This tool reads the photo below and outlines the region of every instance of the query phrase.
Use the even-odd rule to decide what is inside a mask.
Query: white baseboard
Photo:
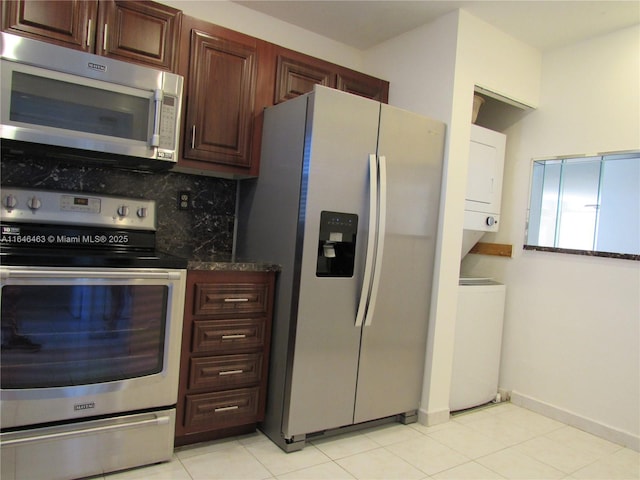
[[[418,414],[418,421],[421,425],[430,426],[445,423],[450,420],[450,413],[449,408],[433,412],[428,412],[422,409],[419,409]]]
[[[523,407],[551,418],[620,445],[627,447],[636,451],[640,451],[640,436],[603,424],[595,420],[587,418],[515,391],[511,391],[510,396],[511,402],[516,405]]]

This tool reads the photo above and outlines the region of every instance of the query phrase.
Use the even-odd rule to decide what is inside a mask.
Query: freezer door
[[[380,275],[380,281],[370,324],[363,328],[354,419],[356,423],[416,410],[419,405],[423,376],[429,307],[430,303],[441,183],[445,127],[442,123],[386,105],[382,105],[380,120],[378,155],[386,160],[386,207],[384,239],[384,249],[376,266]]]
[[[361,329],[354,325],[361,287],[367,236],[368,216],[369,155],[376,151],[380,103],[325,88],[318,88],[310,98],[301,193],[299,223],[304,224],[297,315],[293,340],[292,362],[283,414],[283,433],[286,438],[351,424],[353,419]],[[352,276],[334,277],[317,275],[319,253],[322,249],[320,226],[323,211],[344,213],[343,220],[357,216],[358,226],[355,243],[354,272]],[[340,240],[340,228],[336,228],[334,239]],[[332,236],[325,231],[322,235],[323,241]]]

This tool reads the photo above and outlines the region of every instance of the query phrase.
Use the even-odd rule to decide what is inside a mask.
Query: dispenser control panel
[[[322,211],[320,219],[317,265],[316,275],[320,277],[352,277],[354,270],[356,241],[358,224],[358,218],[356,214],[340,212]]]

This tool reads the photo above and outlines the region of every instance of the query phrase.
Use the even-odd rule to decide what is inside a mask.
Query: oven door
[[[0,352],[1,418],[3,429],[52,422],[172,406],[176,403],[186,270],[124,268],[120,269],[11,267],[2,266],[0,270],[1,281],[0,298],[1,348]]]

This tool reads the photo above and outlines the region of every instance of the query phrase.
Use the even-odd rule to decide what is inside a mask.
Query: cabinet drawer
[[[226,319],[224,320],[215,320],[195,321],[193,325],[193,333],[192,352],[197,353],[209,352],[216,353],[222,353],[251,348],[259,348],[263,346],[265,337],[265,319],[246,319],[230,320]]]
[[[214,388],[218,387],[227,388],[234,388],[241,385],[257,384],[261,381],[262,364],[263,355],[261,353],[249,354],[227,355],[211,357],[191,358],[189,385],[189,389],[202,388]]]
[[[248,422],[257,421],[259,400],[259,387],[239,389],[220,392],[194,395],[187,395],[186,400],[185,427],[220,427]]]
[[[195,288],[195,296],[193,310],[193,314],[197,316],[210,315],[228,314],[238,315],[236,314],[257,315],[266,314],[268,305],[269,284],[241,283],[226,283],[222,284],[204,283],[196,283]]]

